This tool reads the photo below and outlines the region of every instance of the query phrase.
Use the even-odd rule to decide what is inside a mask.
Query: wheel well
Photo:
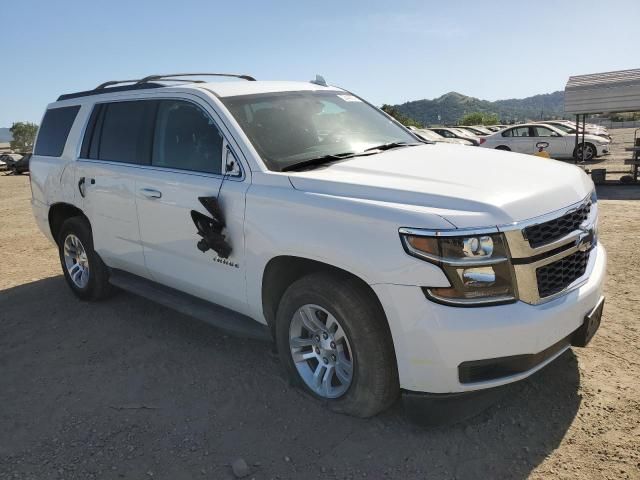
[[[500,150],[507,151],[511,151],[511,150],[508,146],[502,145],[495,147],[495,149]]]
[[[64,203],[59,203],[51,206],[49,210],[48,217],[51,234],[56,242],[62,225],[68,218],[79,216],[86,219],[86,217],[82,211],[76,207],[72,205]]]
[[[339,276],[355,279],[369,295],[384,316],[384,310],[377,296],[371,287],[359,277],[347,271],[325,263],[300,257],[288,256],[279,256],[270,260],[265,268],[262,280],[262,300],[263,312],[269,326],[273,332],[275,328],[276,313],[281,299],[285,291],[292,283],[306,275],[322,271],[332,273]]]

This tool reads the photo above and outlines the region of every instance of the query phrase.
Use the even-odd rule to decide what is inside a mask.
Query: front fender
[[[417,225],[432,229],[451,228],[451,224],[440,217],[415,208],[405,209],[401,205],[299,191],[285,185],[257,185],[253,184],[247,194],[245,229],[248,300],[257,318],[265,318],[261,309],[262,278],[266,265],[272,258],[283,255],[300,257],[331,265],[354,274],[370,285],[382,283],[421,286],[449,286],[448,281],[439,267],[407,255],[401,245],[398,228],[408,225]]]

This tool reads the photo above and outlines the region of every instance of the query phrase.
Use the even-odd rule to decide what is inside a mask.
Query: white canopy
[[[565,112],[569,114],[588,114],[618,112],[640,111],[640,69],[627,70],[576,76],[570,76],[565,88]]]

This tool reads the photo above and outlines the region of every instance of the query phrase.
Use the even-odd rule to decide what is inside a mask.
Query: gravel
[[[56,252],[36,228],[30,212],[28,177],[0,176],[0,312],[0,479],[229,479],[250,470],[251,478],[517,478],[640,478],[640,354],[638,350],[640,306],[640,201],[639,188],[601,192],[600,236],[610,255],[603,325],[587,349],[572,349],[530,379],[511,386],[509,394],[480,415],[457,425],[425,429],[408,421],[399,405],[372,419],[364,420],[337,415],[288,384],[269,345],[225,336],[213,328],[124,292],[99,304],[80,302],[70,293],[61,274]]]

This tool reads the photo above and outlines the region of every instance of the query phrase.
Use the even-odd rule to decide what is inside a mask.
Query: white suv
[[[256,81],[246,76],[216,83],[184,82],[187,76],[153,76],[129,83],[108,82],[93,90],[65,95],[47,106],[30,164],[34,214],[41,231],[58,246],[63,272],[72,291],[83,300],[106,298],[113,284],[230,330],[256,337],[274,338],[282,361],[292,380],[335,410],[358,416],[371,416],[391,405],[401,392],[413,398],[446,398],[523,379],[552,361],[572,345],[585,346],[600,323],[606,252],[596,238],[597,204],[592,181],[577,167],[528,156],[421,141],[396,121],[352,93],[319,81],[309,83]]]

